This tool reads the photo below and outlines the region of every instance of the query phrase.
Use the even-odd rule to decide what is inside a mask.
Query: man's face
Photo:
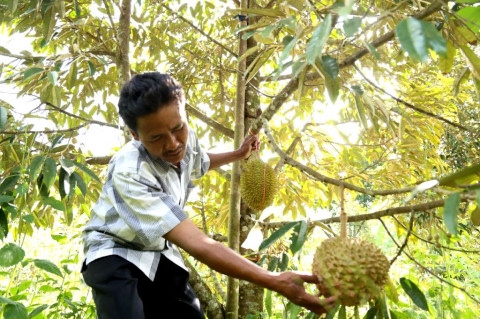
[[[131,132],[135,140],[141,141],[144,146],[148,151],[153,156],[176,165],[182,160],[186,153],[186,146],[188,138],[188,127],[184,107],[181,102],[176,100],[167,105],[159,108],[156,112],[137,118],[137,134],[131,130]]]

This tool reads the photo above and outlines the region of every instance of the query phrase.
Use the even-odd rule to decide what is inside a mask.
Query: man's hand
[[[220,153],[214,154],[216,153],[208,153],[210,160],[210,165],[209,170],[217,168],[223,165],[231,163],[235,161],[242,160],[248,158],[251,154],[253,150],[256,150],[256,146],[258,145],[256,136],[250,135],[244,139],[241,145],[237,150],[229,152]]]
[[[320,298],[307,293],[303,284],[305,283],[318,284],[321,280],[316,276],[311,274],[307,274],[295,272],[284,272],[278,274],[277,278],[271,281],[271,283],[268,288],[281,294],[296,304],[306,308],[315,313],[320,314],[328,312],[332,308],[334,307],[337,297],[333,296],[325,299],[318,299]]]
[[[237,151],[240,155],[240,159],[246,159],[251,155],[252,151],[257,150],[258,141],[256,136],[252,135],[250,135],[246,137]]]

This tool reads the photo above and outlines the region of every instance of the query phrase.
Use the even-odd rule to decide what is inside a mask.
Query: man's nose
[[[176,150],[180,144],[175,134],[169,133],[168,136],[167,140],[167,144],[166,145],[168,150]]]

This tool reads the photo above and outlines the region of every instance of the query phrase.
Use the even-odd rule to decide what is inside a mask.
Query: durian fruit
[[[390,264],[387,258],[376,246],[369,242],[358,238],[351,238],[335,237],[324,240],[317,249],[314,258],[312,268],[312,273],[324,279],[318,286],[321,294],[328,296],[336,295],[340,304],[347,306],[354,306],[359,305],[377,296],[383,289],[388,279],[388,273]]]
[[[252,158],[254,159],[249,159],[244,168],[245,169],[240,178],[240,185],[242,198],[249,207],[255,210],[262,210],[271,205],[274,199],[274,197],[278,189],[278,180],[275,171],[268,165],[258,158]]]

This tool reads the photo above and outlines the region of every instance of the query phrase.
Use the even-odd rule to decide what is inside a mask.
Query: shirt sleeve
[[[191,175],[192,179],[197,179],[201,177],[206,174],[210,166],[210,159],[208,155],[202,148],[200,145],[198,138],[192,129],[190,131],[190,145],[193,150],[193,167]]]
[[[158,249],[158,243],[162,242],[162,237],[187,217],[183,209],[173,201],[172,197],[165,192],[158,183],[153,182],[147,178],[134,173],[122,172],[113,173],[112,179],[113,185],[113,194],[116,205],[116,210],[127,226],[136,234],[133,243],[142,246],[143,249]]]

